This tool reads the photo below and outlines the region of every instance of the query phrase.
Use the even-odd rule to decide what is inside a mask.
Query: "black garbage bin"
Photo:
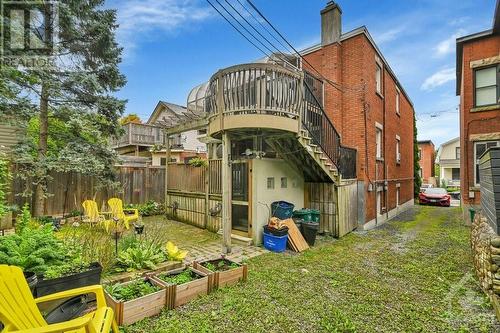
[[[316,236],[318,232],[319,228],[319,223],[317,222],[303,222],[302,225],[302,229],[303,235],[307,243],[311,246],[313,246],[315,242]]]

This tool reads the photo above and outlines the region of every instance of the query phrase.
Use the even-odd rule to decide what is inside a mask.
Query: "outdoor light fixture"
[[[144,230],[144,224],[138,224],[134,223],[134,229],[136,234],[139,235],[143,234]]]

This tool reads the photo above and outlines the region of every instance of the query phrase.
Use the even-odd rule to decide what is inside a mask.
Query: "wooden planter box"
[[[151,278],[161,285],[166,288],[166,301],[165,305],[169,310],[185,304],[201,295],[207,295],[209,288],[209,280],[206,274],[190,267],[181,268],[166,272],[167,275],[175,275],[180,273],[187,269],[202,277],[184,284],[176,285],[170,284],[162,280],[156,275],[152,276]]]
[[[162,289],[154,293],[140,297],[139,298],[123,302],[117,300],[107,292],[105,291],[106,304],[113,309],[115,316],[118,325],[130,325],[142,319],[159,314],[165,306],[166,300],[166,292],[164,286],[160,284],[154,279],[146,277],[144,280],[149,280],[154,285],[161,287]],[[129,281],[122,284],[128,284],[133,281]]]
[[[199,271],[204,273],[208,276],[210,281],[209,292],[222,287],[232,286],[236,284],[240,281],[246,281],[248,276],[248,268],[246,264],[240,264],[224,258],[219,258],[217,259],[209,260],[201,262],[193,261],[193,268]],[[203,264],[208,262],[216,264],[221,260],[224,260],[230,263],[238,264],[238,267],[224,271],[212,271],[203,266]]]

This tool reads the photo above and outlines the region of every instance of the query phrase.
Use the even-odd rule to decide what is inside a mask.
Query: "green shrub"
[[[51,267],[60,265],[66,260],[66,253],[60,241],[55,236],[51,225],[38,227],[26,226],[14,234],[3,237],[0,237],[0,264],[7,264],[21,267],[25,271],[30,271],[39,274],[43,274]]]
[[[156,265],[166,260],[166,257],[161,247],[149,242],[145,242],[143,243],[139,243],[132,245],[125,250],[120,252],[117,259],[117,271],[131,271],[145,269],[156,269]]]
[[[189,160],[188,164],[195,167],[207,167],[208,165],[208,161],[205,159],[198,157],[196,157]]]
[[[161,215],[165,213],[164,205],[160,203],[156,202],[152,200],[150,200],[143,204],[129,204],[125,207],[128,208],[133,208],[138,210],[140,216],[148,216]]]
[[[121,284],[117,284],[105,287],[106,291],[111,295],[117,300],[122,301],[127,301],[147,295],[161,290],[161,288],[152,284],[148,281],[142,280],[137,280],[129,283],[125,285]]]

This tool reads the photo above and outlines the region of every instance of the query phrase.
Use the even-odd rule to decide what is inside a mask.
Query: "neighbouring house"
[[[422,178],[422,183],[436,185],[435,177],[435,146],[431,140],[422,140],[418,142],[418,155],[419,159],[420,171],[419,169],[421,180]]]
[[[479,171],[479,163],[481,155],[489,148],[500,146],[500,33],[500,1],[497,1],[492,28],[457,39],[456,46],[456,94],[460,96],[460,120],[461,174],[461,197],[465,206],[476,206],[480,204],[480,187],[481,181]]]
[[[437,153],[435,162],[439,167],[439,185],[443,185],[446,187],[460,187],[460,137],[458,137],[441,144]]]
[[[167,162],[166,151],[166,141],[163,126],[170,118],[183,119],[187,110],[185,107],[168,102],[160,101],[157,105],[146,123],[137,123],[131,122],[122,126],[124,133],[119,139],[112,141],[112,146],[121,156],[123,160],[129,163],[143,163],[150,164],[154,166],[165,166]],[[169,163],[187,163],[191,158],[198,157],[206,158],[206,144],[198,140],[205,135],[195,130],[190,130],[172,135],[170,139],[170,158]]]
[[[174,134],[185,130],[206,129],[207,135],[209,165],[205,174],[203,170],[180,170],[177,166],[168,169],[167,186],[167,210],[170,215],[187,222],[217,230],[221,226],[226,246],[230,246],[231,236],[249,239],[258,244],[262,237],[262,229],[271,214],[271,202],[281,200],[293,203],[296,209],[304,207],[317,209],[321,211],[320,231],[339,237],[357,228],[366,229],[373,228],[413,205],[413,168],[414,156],[413,128],[414,109],[409,97],[365,26],[343,33],[341,22],[341,10],[337,3],[329,2],[321,12],[321,42],[302,51],[301,58],[290,55],[275,54],[252,63],[237,65],[217,71],[208,82],[194,88],[188,97],[187,108],[191,118],[165,124],[167,134]],[[200,181],[192,181],[198,173]]]

